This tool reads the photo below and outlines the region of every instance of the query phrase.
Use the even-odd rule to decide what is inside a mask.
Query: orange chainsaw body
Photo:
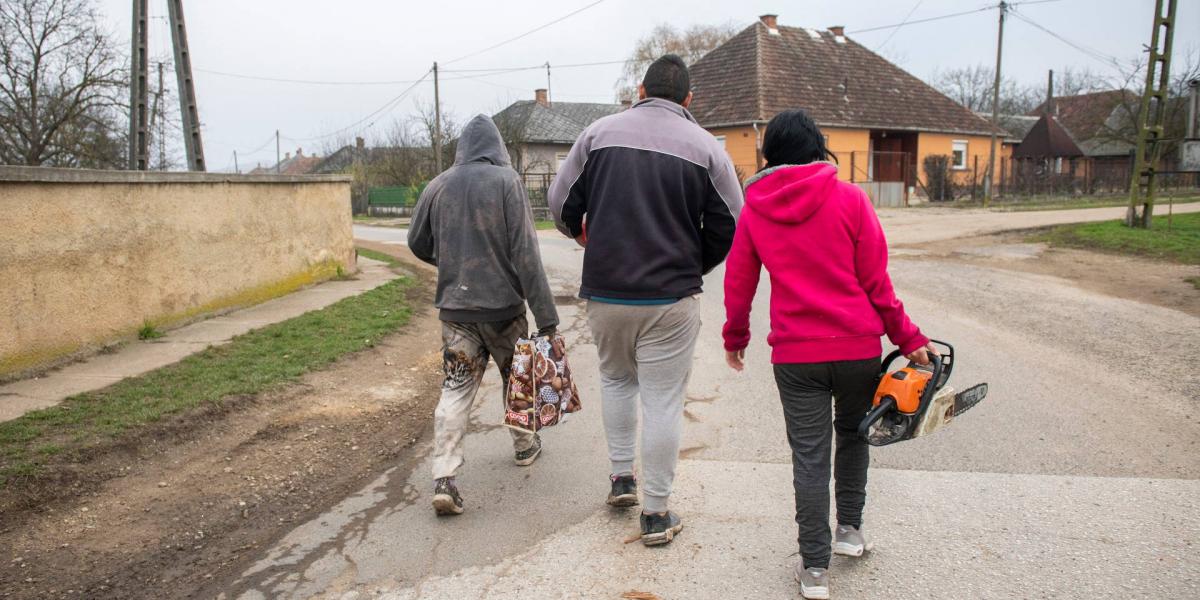
[[[898,412],[906,414],[915,414],[920,408],[922,396],[931,380],[934,373],[927,370],[910,367],[905,367],[887,374],[881,379],[874,396],[873,406],[878,406],[887,397],[892,397]]]

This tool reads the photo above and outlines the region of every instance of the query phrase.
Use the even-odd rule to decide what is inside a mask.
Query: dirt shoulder
[[[54,499],[0,514],[0,598],[178,598],[211,596],[223,581],[242,571],[257,551],[272,544],[297,523],[313,517],[388,468],[410,466],[418,457],[410,450],[427,439],[440,378],[440,357],[427,268],[406,263],[420,281],[409,292],[416,313],[409,325],[370,348],[344,358],[285,387],[251,397],[228,398],[223,403],[188,412],[141,430],[136,438],[122,439],[60,476]],[[405,248],[371,244],[372,248],[407,260]]]
[[[935,261],[957,261],[976,265],[1055,277],[1065,279],[1082,288],[1112,296],[1175,309],[1200,318],[1200,290],[1188,279],[1200,276],[1200,266],[1078,249],[1054,247],[1034,240],[1038,231],[1014,231],[996,234],[973,236],[916,244],[906,244],[893,247],[895,254],[904,258]]]

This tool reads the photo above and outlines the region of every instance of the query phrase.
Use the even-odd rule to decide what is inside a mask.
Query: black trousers
[[[792,451],[793,472],[798,540],[805,567],[828,568],[831,552],[831,532],[828,519],[830,502],[829,489],[832,438],[835,431],[837,448],[834,463],[835,489],[838,524],[860,527],[865,500],[869,455],[868,444],[857,436],[857,427],[870,408],[880,368],[880,357],[863,360],[789,364],[775,364],[774,371],[784,413],[788,440]]]

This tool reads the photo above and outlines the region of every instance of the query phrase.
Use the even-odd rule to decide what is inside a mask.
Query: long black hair
[[[773,117],[768,123],[762,149],[767,168],[783,165],[797,165],[810,163],[815,161],[830,160],[836,161],[836,157],[827,149],[824,136],[814,121],[801,109],[782,111]]]

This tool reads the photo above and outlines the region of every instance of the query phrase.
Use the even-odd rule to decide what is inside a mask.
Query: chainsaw
[[[933,340],[934,344],[939,347],[940,354],[929,353],[930,364],[924,366],[911,362],[903,368],[889,372],[889,367],[901,354],[900,350],[893,351],[882,361],[880,379],[873,401],[873,406],[859,426],[857,433],[871,445],[881,446],[928,435],[942,428],[984,399],[988,391],[988,383],[978,384],[956,394],[952,388],[946,385],[954,366],[954,349],[949,343]]]

